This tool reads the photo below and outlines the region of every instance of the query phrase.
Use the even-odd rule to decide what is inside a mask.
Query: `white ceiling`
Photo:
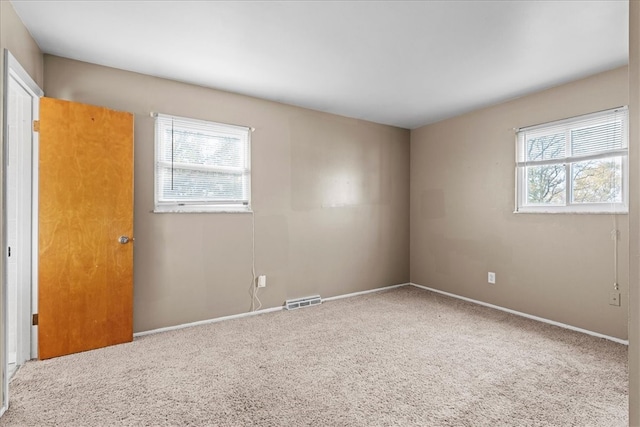
[[[338,114],[411,129],[481,107],[626,64],[628,60],[628,4],[627,0],[584,1],[326,1],[258,1],[12,1],[17,13],[45,53],[239,93]]]

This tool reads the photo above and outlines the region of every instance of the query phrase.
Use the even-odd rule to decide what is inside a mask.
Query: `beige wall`
[[[640,265],[640,124],[640,1],[630,1],[629,44],[629,91],[630,131],[630,195],[630,270],[629,333],[629,426],[640,426]]]
[[[628,215],[582,215],[514,214],[514,161],[515,155],[514,128],[555,120],[627,104],[628,100],[627,68],[623,67],[585,79],[417,129],[411,133],[411,250],[410,272],[411,282],[623,339],[627,338],[628,274]],[[614,218],[621,233],[618,273],[623,306],[616,307],[608,305],[608,296],[614,280],[612,230]],[[486,283],[489,270],[497,274],[497,284]]]
[[[15,12],[10,2],[6,1],[0,1],[0,48],[2,48],[2,58],[0,62],[4,61],[4,49],[7,48],[41,88],[43,84],[43,55],[39,48]],[[0,69],[4,70],[4,66]]]
[[[251,305],[251,214],[153,214],[153,120],[149,115],[151,111],[256,127],[252,137],[252,202],[255,214],[256,273],[267,275],[267,288],[259,293],[264,307],[281,306],[286,299],[316,294],[326,297],[408,282],[409,217],[409,131],[166,80],[51,56],[45,56],[45,96],[104,106],[135,113],[135,238],[134,331],[141,331],[248,311]]]

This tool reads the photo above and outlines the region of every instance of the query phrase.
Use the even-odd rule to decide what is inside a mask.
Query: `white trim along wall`
[[[587,330],[562,323],[506,308],[476,300],[424,286],[412,283],[405,283],[368,290],[329,297],[322,299],[323,303],[335,300],[346,298],[408,286],[413,286],[417,288],[450,297],[498,310],[519,316],[556,326],[567,329],[579,332],[625,345],[629,345],[628,341]],[[135,333],[134,338],[141,337],[147,335],[175,330],[196,326],[220,322],[222,321],[246,317],[284,310],[284,306],[281,306],[244,313],[200,321]]]

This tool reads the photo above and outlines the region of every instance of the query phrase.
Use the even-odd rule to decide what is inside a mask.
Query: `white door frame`
[[[2,191],[2,208],[3,212],[2,223],[2,253],[7,250],[7,169],[6,167],[8,142],[8,111],[9,85],[10,81],[18,84],[30,94],[32,99],[32,120],[39,120],[39,98],[43,96],[43,92],[10,52],[6,48],[4,52],[3,113],[3,159],[4,163],[2,169],[3,180]],[[38,235],[38,147],[38,133],[32,130],[31,134],[32,152],[31,170],[32,174],[31,251],[31,288],[26,290],[30,295],[31,307],[28,314],[29,320],[32,313],[37,313],[37,309]],[[6,257],[4,253],[0,259],[3,275],[2,279],[3,347],[2,363],[3,397],[2,406],[0,414],[8,408],[7,336],[7,268]],[[30,322],[17,329],[24,332],[19,339],[25,340],[30,343],[30,358],[37,358],[37,327],[31,326]]]

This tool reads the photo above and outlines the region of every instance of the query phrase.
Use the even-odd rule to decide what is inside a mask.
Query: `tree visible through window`
[[[614,110],[583,116],[559,122],[522,129],[518,133],[517,149],[518,153],[517,172],[518,184],[517,211],[547,211],[551,212],[564,211],[627,211],[626,187],[627,173],[627,108]]]
[[[565,184],[566,180],[565,173],[565,169],[563,165],[543,165],[536,166],[529,166],[526,171],[527,175],[527,203],[565,204]],[[563,134],[554,134],[531,139],[527,141],[527,160],[543,162],[547,160],[565,158],[565,138]]]

